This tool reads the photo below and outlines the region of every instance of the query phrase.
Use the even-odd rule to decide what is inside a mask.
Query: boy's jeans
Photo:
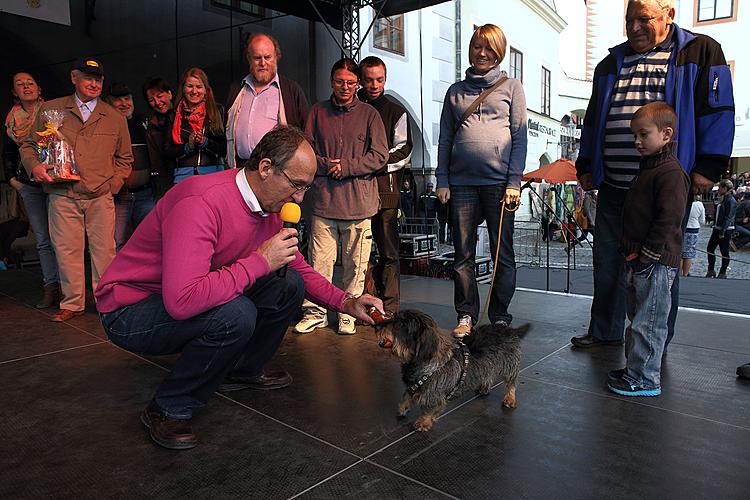
[[[627,314],[631,323],[626,330],[625,343],[627,362],[625,377],[628,382],[646,389],[660,388],[660,377],[661,361],[667,337],[667,322],[671,305],[671,290],[678,269],[658,263],[643,263],[637,260],[625,263],[625,286],[627,293]]]

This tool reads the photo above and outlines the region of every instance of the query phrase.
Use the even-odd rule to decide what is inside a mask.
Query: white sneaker
[[[339,319],[338,334],[343,335],[352,335],[356,333],[356,329],[355,322],[354,318],[348,315],[340,314]]]
[[[296,324],[294,328],[294,332],[301,334],[305,334],[311,332],[317,328],[323,328],[328,326],[328,322],[327,315],[305,315],[301,321]]]
[[[463,315],[459,320],[458,324],[453,331],[453,335],[458,338],[462,338],[470,334],[473,326],[471,317],[467,315]]]

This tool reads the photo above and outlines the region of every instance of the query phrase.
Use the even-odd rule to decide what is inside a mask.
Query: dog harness
[[[461,374],[458,382],[448,394],[445,399],[450,399],[462,385],[467,375],[467,370],[470,354],[469,350],[462,340],[458,340],[458,346],[454,351],[454,355],[458,357],[463,362],[460,364],[461,370]],[[437,372],[440,367],[436,367],[436,368],[423,375],[419,380],[410,386],[407,389],[410,394],[414,394]]]

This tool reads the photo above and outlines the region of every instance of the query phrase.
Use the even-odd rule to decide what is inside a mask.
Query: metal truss
[[[369,34],[373,26],[375,21],[379,16],[387,0],[317,0],[317,1],[340,6],[342,17],[342,33],[340,42],[334,34],[330,27],[323,17],[315,4],[316,0],[308,0],[332,38],[336,41],[343,55],[358,62],[362,45]],[[368,6],[373,7],[377,12],[364,35],[360,40],[360,10]]]

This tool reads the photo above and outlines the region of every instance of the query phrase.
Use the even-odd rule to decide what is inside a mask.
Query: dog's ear
[[[531,330],[531,323],[527,323],[517,328],[513,329],[513,333],[522,338],[527,332]]]
[[[413,336],[416,340],[414,362],[418,364],[424,364],[430,362],[436,355],[439,348],[439,331],[437,325],[433,319],[425,315],[421,314],[413,317],[409,323],[409,327],[412,331]]]

